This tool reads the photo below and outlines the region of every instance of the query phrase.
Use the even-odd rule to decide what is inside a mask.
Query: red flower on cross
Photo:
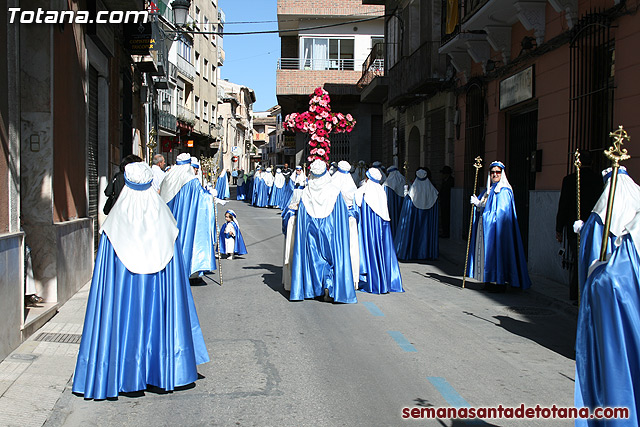
[[[351,114],[333,113],[331,111],[329,93],[319,86],[310,97],[309,110],[302,113],[292,113],[286,116],[284,122],[285,129],[295,131],[309,133],[311,136],[309,143],[311,148],[310,155],[307,159],[309,163],[316,159],[320,159],[329,163],[330,143],[329,136],[331,132],[343,133],[344,132],[350,133],[355,125],[356,121]]]

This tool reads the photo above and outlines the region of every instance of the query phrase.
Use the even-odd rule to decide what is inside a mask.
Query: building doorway
[[[513,189],[514,199],[519,226],[526,256],[528,252],[529,208],[529,192],[535,189],[536,167],[537,133],[538,113],[537,105],[531,109],[510,114],[508,124],[509,150],[507,176]]]
[[[407,143],[407,180],[411,181],[415,177],[415,173],[421,165],[420,163],[421,159],[420,153],[421,149],[420,144],[421,146],[420,140],[421,142],[420,132],[416,126],[413,126],[409,134],[409,137]]]

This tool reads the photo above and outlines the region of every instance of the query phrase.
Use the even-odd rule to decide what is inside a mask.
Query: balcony
[[[412,102],[418,97],[423,97],[431,94],[438,90],[445,80],[446,68],[446,56],[438,53],[438,48],[439,42],[425,42],[408,57],[404,57],[390,69],[385,73],[389,79],[388,100],[391,105],[405,105]]]
[[[504,64],[510,63],[511,59],[512,38],[511,33],[512,26],[519,21],[527,31],[533,31],[538,47],[544,42],[546,21],[546,0],[468,0],[460,1],[457,10],[447,9],[448,4],[447,0],[442,0],[442,34],[440,52],[448,54],[451,58],[453,64],[457,71],[469,75],[471,67],[471,61],[485,65],[490,58],[491,50],[501,52]],[[577,0],[547,0],[557,12],[564,12],[568,27],[572,28],[577,19]]]
[[[177,55],[177,60],[176,65],[178,73],[188,80],[192,82],[194,81],[195,72],[195,68],[193,64],[192,64],[180,55]]]
[[[277,65],[279,70],[312,70],[316,71],[323,70],[338,70],[342,71],[347,70],[354,70],[355,63],[355,59],[313,59],[291,58],[279,58]]]
[[[361,71],[354,70],[355,61],[351,59],[334,60],[332,59],[314,60],[294,58],[280,58],[277,63],[277,70],[276,95],[309,95],[316,87],[324,87],[333,94],[346,95],[359,95],[356,89],[356,84],[362,75]]]
[[[158,120],[158,125],[159,127],[172,132],[175,132],[177,125],[177,120],[175,116],[169,112],[160,110]]]
[[[388,84],[387,80],[384,76],[385,72],[384,67],[384,55],[386,44],[382,43],[378,43],[374,47],[365,61],[362,66],[362,75],[356,86],[361,92],[361,102],[381,102],[386,98],[388,89]]]
[[[181,105],[177,105],[177,120],[189,125],[192,126],[195,124],[195,115],[193,111]]]

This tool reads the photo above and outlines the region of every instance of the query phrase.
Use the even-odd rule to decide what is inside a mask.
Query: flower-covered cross
[[[348,133],[352,131],[356,123],[355,119],[349,114],[335,113],[331,112],[329,93],[320,87],[315,89],[314,93],[310,95],[309,110],[302,113],[292,113],[286,116],[284,122],[285,129],[295,131],[308,133],[311,135],[309,143],[310,147],[310,155],[307,159],[309,163],[316,159],[320,159],[329,163],[330,143],[329,136],[331,132]]]

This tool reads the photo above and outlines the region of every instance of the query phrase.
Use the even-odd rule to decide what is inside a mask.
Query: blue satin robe
[[[395,247],[398,259],[402,260],[427,259],[437,259],[439,252],[438,227],[438,208],[439,202],[437,202],[429,209],[420,209],[415,206],[408,194],[404,199],[398,226],[394,240]]]
[[[227,176],[225,175],[219,177],[216,183],[217,197],[220,199],[229,199],[230,197],[230,193]]]
[[[253,205],[259,207],[266,207],[268,203],[270,192],[272,187],[268,187],[263,179],[259,179],[256,183],[255,190],[255,195]]]
[[[276,187],[275,184],[271,187],[271,192],[269,196],[269,199],[267,204],[268,206],[279,207],[282,205],[282,199],[286,185],[286,183],[280,188]]]
[[[362,206],[358,209],[359,219],[358,232],[360,252],[360,279],[358,287],[367,292],[377,294],[392,292],[404,292],[401,275],[391,233],[390,221],[385,221],[369,207],[363,199]]]
[[[117,397],[119,393],[143,390],[151,385],[170,391],[176,387],[193,383],[198,377],[196,365],[209,362],[209,357],[200,326],[188,279],[188,272],[184,267],[181,249],[176,240],[173,258],[163,270],[153,274],[134,274],[127,270],[116,254],[107,235],[102,233],[94,268],[84,323],[82,337],[73,380],[72,392],[83,394],[85,398],[100,399]]]
[[[246,199],[247,189],[247,180],[246,182],[244,178],[240,180],[238,180],[238,185],[236,186],[237,192],[236,200],[243,201]]]
[[[224,222],[220,231],[220,253],[228,254],[232,254],[243,255],[248,253],[245,244],[243,237],[238,226],[235,222],[231,221],[231,223],[235,231],[234,248],[227,248],[226,245],[225,239],[231,237],[229,234],[224,232],[225,227],[229,222]]]
[[[293,195],[294,185],[294,183],[292,179],[287,179],[283,188],[283,193],[281,198],[281,202],[279,206],[279,207],[283,212],[287,208]]]
[[[335,302],[346,303],[357,303],[352,274],[349,240],[348,210],[341,194],[339,194],[332,212],[327,218],[313,218],[307,212],[303,202],[299,205],[293,254],[290,301],[300,300],[322,296],[325,288],[329,290],[329,295]]]
[[[213,202],[210,194],[200,184],[197,179],[193,179],[183,186],[173,199],[167,203],[169,208],[176,219],[179,230],[178,241],[183,251],[183,255],[186,268],[190,275],[196,273],[202,274],[216,270],[215,247],[215,222]]]
[[[401,215],[404,199],[403,197],[398,195],[394,190],[387,186],[384,186],[384,189],[387,196],[387,203],[389,212],[391,229],[392,237],[395,237]]]
[[[594,260],[599,260],[602,243],[602,238],[604,226],[599,215],[592,212],[580,231],[580,248],[578,260],[579,287],[581,295],[587,278],[588,270]],[[609,254],[612,252],[616,238],[611,232],[610,235],[606,253]]]
[[[576,344],[576,364],[575,403],[576,407],[629,407],[629,419],[605,420],[576,420],[576,426],[619,426],[628,427],[640,425],[640,324],[640,258],[630,235],[626,235],[607,263],[597,267],[587,279],[581,297]]]
[[[484,239],[484,281],[499,284],[509,283],[512,287],[519,287],[527,290],[531,285],[517,218],[512,190],[505,187],[498,193],[494,192],[495,183],[491,188],[485,208],[477,208],[472,227],[472,237],[470,243],[467,277],[474,277],[475,244],[478,221],[482,220]],[[481,200],[484,195],[484,191],[479,197]]]

